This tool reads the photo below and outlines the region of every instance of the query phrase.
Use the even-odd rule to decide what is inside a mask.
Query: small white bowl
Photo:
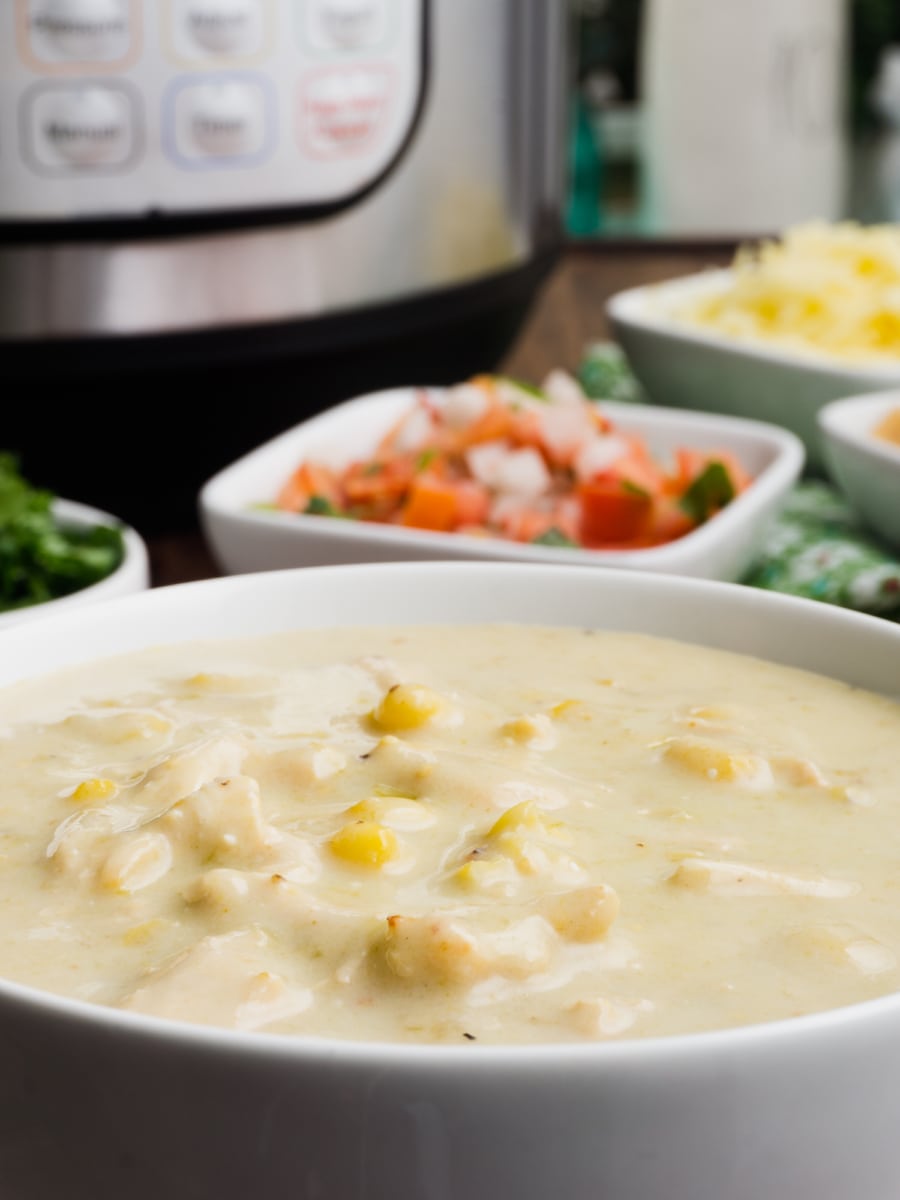
[[[732,451],[755,478],[752,485],[709,522],[676,541],[650,549],[618,551],[552,548],[496,539],[409,529],[390,525],[261,510],[252,506],[272,501],[280,487],[301,462],[310,457],[338,467],[371,454],[386,431],[409,408],[418,389],[401,388],[351,400],[297,426],[224,469],[205,485],[199,497],[201,519],[212,549],[226,572],[240,573],[278,568],[358,562],[439,559],[488,559],[564,565],[610,566],[729,580],[737,580],[750,565],[771,522],[803,467],[803,449],[797,439],[779,428],[753,422],[650,407],[607,403],[602,407],[619,429],[642,436],[655,454],[666,458],[679,446]]]
[[[231,1200],[280,1195],[337,1200],[756,1200],[894,1200],[900,1175],[900,1143],[896,1135],[900,1062],[900,995],[807,1016],[717,1032],[587,1045],[396,1045],[224,1030],[115,1010],[0,980],[0,1154],[3,1200],[214,1197]],[[500,564],[427,563],[271,573],[165,588],[0,635],[0,687],[63,668],[89,669],[93,659],[169,643],[331,626],[509,621],[640,631],[756,655],[892,694],[900,678],[900,626],[843,609],[743,587],[634,573]]]
[[[68,500],[58,499],[53,502],[53,515],[64,525],[87,528],[99,525],[118,525],[122,528],[124,553],[121,563],[111,574],[95,583],[65,596],[21,608],[0,612],[0,630],[26,622],[65,612],[75,607],[124,596],[147,588],[149,584],[149,568],[147,547],[134,528],[122,525],[117,518],[101,510]]]
[[[892,409],[900,409],[900,390],[849,397],[829,404],[819,413],[819,423],[824,441],[826,461],[833,478],[853,506],[873,530],[893,546],[900,548],[900,447],[874,436],[873,429]]]
[[[691,301],[727,289],[733,276],[731,270],[711,271],[621,292],[610,298],[607,309],[610,324],[636,375],[654,403],[753,418],[778,424],[794,432],[805,444],[809,466],[822,470],[824,461],[816,415],[825,404],[853,393],[900,386],[900,359],[896,364],[852,362],[815,352],[791,349],[754,340],[739,340],[692,323],[673,314]]]

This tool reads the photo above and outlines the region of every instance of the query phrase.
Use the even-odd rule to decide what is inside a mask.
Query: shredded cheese
[[[900,358],[900,225],[863,226],[852,222],[833,224],[814,222],[790,228],[780,240],[740,248],[733,263],[732,282],[724,291],[695,300],[673,315],[738,339],[777,342],[784,347],[851,360],[892,360]]]

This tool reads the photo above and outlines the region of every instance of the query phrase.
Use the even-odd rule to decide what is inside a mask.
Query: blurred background
[[[737,5],[716,0],[571,0],[573,63],[569,142],[570,170],[566,228],[577,239],[726,238],[773,232],[792,222],[811,218],[895,221],[900,215],[900,4],[895,0],[761,0]]]
[[[811,220],[900,221],[900,0],[165,0],[0,0],[0,146],[0,291],[0,394],[29,399],[7,407],[1,448],[17,453],[29,477],[58,493],[99,505],[154,532],[194,528],[198,488],[215,472],[300,420],[360,393],[396,386],[449,383],[492,369],[537,382],[555,367],[578,371],[590,346],[610,340],[606,303],[619,291],[729,263],[739,243]],[[103,470],[89,470],[71,447],[86,445]]]

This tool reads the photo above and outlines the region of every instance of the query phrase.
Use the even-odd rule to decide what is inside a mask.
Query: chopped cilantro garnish
[[[735,490],[730,474],[724,464],[718,461],[711,461],[685,492],[679,502],[680,507],[698,524],[702,524],[734,498]]]
[[[649,499],[650,497],[650,492],[631,481],[627,479],[622,479],[621,484],[623,490],[630,494]]]
[[[438,452],[435,448],[427,448],[418,457],[415,464],[415,471],[418,473],[425,471],[436,457]]]
[[[343,517],[344,515],[333,503],[323,496],[317,495],[313,495],[310,499],[304,511],[306,514],[336,517]]]
[[[498,381],[509,385],[536,399],[546,403],[547,401],[547,396],[540,388],[528,382],[525,382],[515,378],[504,376],[498,376]]]
[[[111,526],[69,527],[56,519],[52,511],[53,494],[31,487],[20,475],[16,459],[11,454],[0,454],[0,611],[21,608],[76,592],[108,576],[120,565],[124,555],[124,545],[121,530]]]
[[[531,544],[561,548],[579,548],[578,543],[569,538],[556,527],[551,527],[542,534],[533,538]]]

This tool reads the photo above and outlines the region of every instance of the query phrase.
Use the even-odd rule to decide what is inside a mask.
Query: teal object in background
[[[602,227],[602,210],[603,164],[594,129],[584,100],[579,94],[573,102],[569,150],[569,196],[566,217],[566,229],[573,237],[586,237],[598,233]]]

